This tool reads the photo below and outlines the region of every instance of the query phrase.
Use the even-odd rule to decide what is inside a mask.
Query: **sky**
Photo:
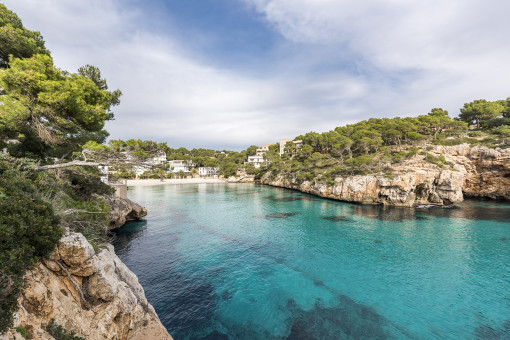
[[[313,131],[322,132],[373,117],[418,116],[438,107],[448,110],[451,116],[457,116],[464,103],[477,99],[497,100],[510,97],[510,1],[502,0],[132,0],[0,0],[20,16],[26,28],[42,32],[57,67],[73,72],[87,63],[99,67],[111,90],[119,88],[123,93],[120,105],[114,108],[116,119],[105,124],[111,139],[145,139],[168,143],[172,147],[204,148],[242,150],[251,145],[261,145]]]

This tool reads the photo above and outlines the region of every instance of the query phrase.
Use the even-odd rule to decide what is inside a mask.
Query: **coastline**
[[[212,178],[193,178],[189,179],[165,179],[162,181],[159,179],[147,179],[131,180],[127,180],[127,186],[130,187],[153,186],[160,185],[183,184],[191,184],[210,183],[214,184],[215,183],[226,183],[226,181],[222,179]]]

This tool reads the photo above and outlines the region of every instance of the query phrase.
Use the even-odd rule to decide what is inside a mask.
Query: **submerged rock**
[[[160,321],[153,308],[148,302],[136,276],[122,263],[115,253],[112,245],[108,245],[96,253],[82,234],[76,233],[64,236],[48,260],[35,266],[26,275],[26,287],[19,300],[19,309],[15,315],[14,327],[21,326],[30,331],[33,339],[53,339],[41,326],[47,324],[53,319],[69,331],[74,331],[76,335],[91,339],[172,339]],[[17,339],[18,334],[13,330],[0,337],[0,339]]]

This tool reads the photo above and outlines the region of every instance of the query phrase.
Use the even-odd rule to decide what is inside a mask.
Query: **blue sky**
[[[119,88],[124,92],[121,105],[115,109],[116,119],[106,125],[113,139],[141,138],[168,142],[170,146],[201,147],[223,149],[243,149],[252,144],[260,145],[312,131],[320,132],[371,117],[389,117],[425,114],[435,107],[446,108],[454,117],[465,102],[481,98],[490,100],[503,99],[510,96],[510,39],[508,20],[510,2],[503,0],[366,0],[362,2],[351,0],[13,0],[3,0],[4,4],[19,15],[26,26],[43,34],[57,66],[72,71],[85,64],[99,66],[112,89]]]

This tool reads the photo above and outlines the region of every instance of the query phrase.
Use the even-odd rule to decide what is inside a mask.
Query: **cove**
[[[147,208],[149,213],[145,221],[129,223],[115,232],[114,249],[124,263],[137,275],[149,301],[153,304],[162,322],[175,339],[509,339],[510,332],[510,204],[469,201],[451,209],[437,208],[412,209],[350,204],[315,197],[290,190],[252,184],[188,184],[129,188],[129,198]]]

